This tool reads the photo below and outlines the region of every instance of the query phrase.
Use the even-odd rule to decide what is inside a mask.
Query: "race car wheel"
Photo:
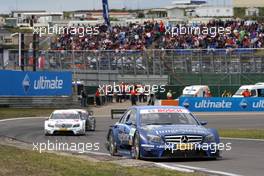
[[[49,134],[46,130],[44,133],[45,136],[50,136],[52,134]]]
[[[87,123],[85,125],[85,130],[88,131],[89,131],[89,127]]]
[[[83,133],[81,133],[81,136],[86,136],[86,132],[85,134],[86,130],[84,128]]]
[[[96,126],[95,122],[95,120],[91,129],[91,131],[95,131]]]
[[[87,128],[86,131],[95,131],[96,126],[96,122],[95,119],[88,122],[91,124],[87,124]]]
[[[134,138],[133,145],[131,151],[132,149],[132,157],[136,159],[140,159],[140,137],[138,133],[136,133]]]
[[[115,156],[117,152],[116,144],[115,143],[113,133],[111,132],[109,136],[109,151],[112,156]]]

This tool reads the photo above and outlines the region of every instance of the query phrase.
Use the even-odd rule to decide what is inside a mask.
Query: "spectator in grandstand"
[[[122,84],[121,84],[118,86],[114,87],[114,91],[116,98],[116,102],[118,103],[122,103],[123,92],[122,91]]]
[[[121,103],[123,99],[125,103],[126,99],[126,85],[123,81],[120,86],[121,86],[121,87],[122,96]]]
[[[173,98],[172,95],[172,91],[170,89],[167,94],[167,99],[170,100]]]
[[[251,95],[250,91],[247,89],[246,90],[242,92],[242,95],[245,97],[250,97]]]
[[[144,101],[143,98],[144,100],[144,87],[143,89],[142,85],[140,85],[137,90],[138,90],[139,96],[139,101],[140,103]]]
[[[81,105],[82,107],[86,107],[87,103],[87,96],[84,90],[82,90],[81,93]]]
[[[102,105],[101,104],[100,97],[100,93],[99,88],[98,88],[95,94],[96,104],[98,106]]]
[[[209,89],[206,93],[206,97],[212,97],[212,94],[210,90]]]
[[[100,104],[103,105],[106,103],[106,99],[105,92],[106,88],[105,86],[103,90],[102,88],[100,91]]]
[[[150,96],[148,103],[148,105],[150,105],[154,106],[155,104],[155,98],[154,93],[151,93]]]
[[[69,33],[59,35],[52,43],[52,49],[65,50],[120,50],[118,51],[127,50],[161,49],[207,49],[226,48],[224,49],[233,48],[259,48],[264,47],[264,23],[252,23],[248,24],[243,21],[225,21],[213,20],[206,24],[205,23],[197,25],[181,25],[184,27],[197,27],[201,28],[220,27],[231,27],[231,33],[217,34],[214,36],[208,35],[201,33],[196,33],[177,35],[172,35],[166,32],[165,28],[172,25],[168,24],[164,24],[163,22],[151,21],[144,22],[143,24],[137,24],[131,23],[126,26],[112,25],[113,30],[110,32],[106,30],[104,26],[99,26],[99,35],[91,35],[87,34],[82,37]],[[179,25],[175,26],[179,28]]]
[[[107,102],[109,102],[113,103],[113,90],[110,86],[107,91],[107,96],[106,94],[107,98]]]
[[[132,106],[137,105],[136,103],[137,99],[137,93],[136,89],[132,89],[130,93],[131,95],[131,102]]]

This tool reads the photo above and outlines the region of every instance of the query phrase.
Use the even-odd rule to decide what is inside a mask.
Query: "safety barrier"
[[[179,100],[177,99],[175,100],[157,100],[155,101],[155,105],[166,106],[178,106],[179,104]]]
[[[181,97],[179,103],[180,106],[183,106],[189,109],[190,111],[195,112],[241,112],[245,111],[249,112],[260,111],[264,111],[264,98],[197,98]]]

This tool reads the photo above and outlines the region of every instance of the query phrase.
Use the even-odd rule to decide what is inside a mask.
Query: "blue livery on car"
[[[139,159],[152,159],[175,158],[217,158],[221,155],[217,146],[220,142],[219,136],[216,129],[208,129],[203,126],[207,124],[207,122],[198,120],[197,118],[184,107],[168,106],[133,106],[126,110],[118,122],[111,126],[107,135],[107,148],[112,156],[130,154],[132,158]]]

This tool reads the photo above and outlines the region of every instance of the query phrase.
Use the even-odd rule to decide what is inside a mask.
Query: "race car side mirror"
[[[208,122],[206,121],[200,121],[200,124],[203,126],[207,125]]]
[[[131,121],[127,121],[125,124],[129,126],[133,125],[132,124],[132,122]]]

